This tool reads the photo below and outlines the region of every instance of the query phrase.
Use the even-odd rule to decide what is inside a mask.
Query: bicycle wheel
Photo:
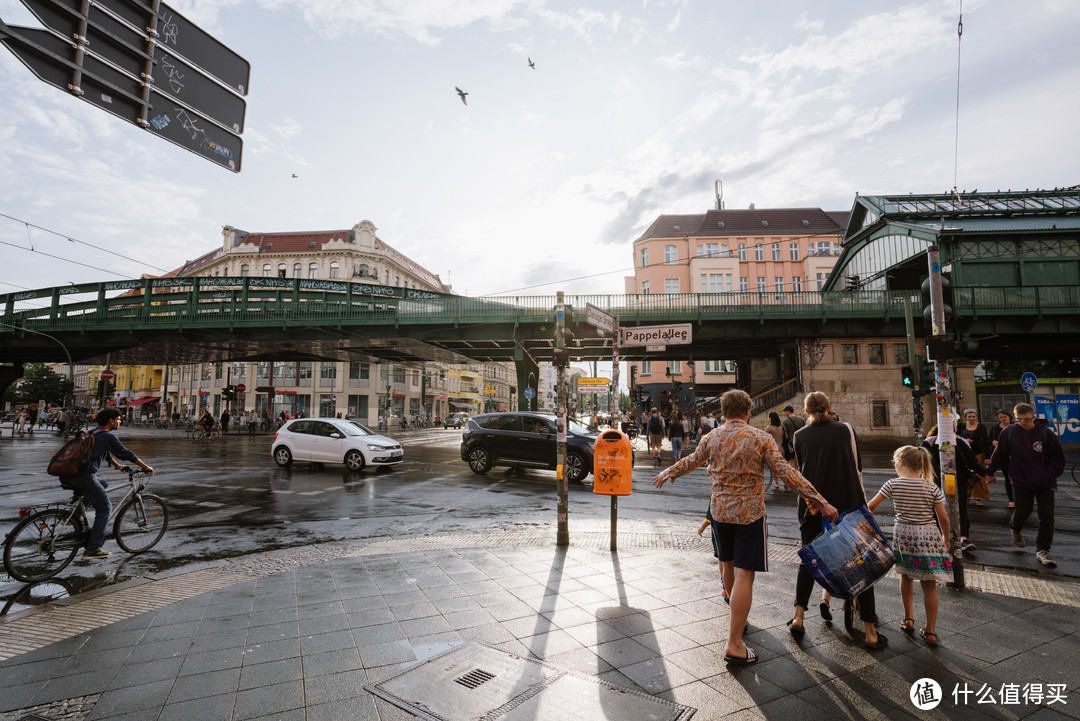
[[[217,428],[212,428],[207,434],[209,440],[213,441],[217,440],[221,437],[222,431]]]
[[[169,517],[168,508],[164,500],[154,494],[141,494],[133,497],[119,509],[114,526],[114,537],[120,547],[129,553],[138,554],[150,550],[161,538],[167,529]]]
[[[87,530],[77,515],[71,514],[70,509],[46,509],[24,519],[10,533],[5,544],[3,560],[6,571],[18,581],[31,583],[46,580],[57,574],[69,564],[86,541]]]

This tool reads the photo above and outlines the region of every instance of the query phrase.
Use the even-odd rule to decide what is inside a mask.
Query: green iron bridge
[[[552,359],[555,296],[468,297],[348,281],[242,277],[151,278],[64,286],[0,295],[0,363],[55,362],[142,364],[256,360],[312,360],[420,362],[511,361],[532,365]],[[914,300],[915,332],[924,336],[929,332],[915,291],[846,290],[826,292],[608,295],[566,295],[565,302],[571,359],[610,359],[613,341],[585,323],[585,305],[592,304],[618,317],[621,326],[693,324],[693,343],[647,352],[645,347],[619,348],[623,359],[724,359],[775,354],[780,347],[800,339],[906,336],[905,299]],[[1056,357],[1075,354],[1080,336],[1080,286],[953,287],[954,326],[971,358]]]

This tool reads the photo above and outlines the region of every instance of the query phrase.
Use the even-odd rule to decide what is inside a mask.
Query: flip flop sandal
[[[887,637],[879,633],[877,636],[876,642],[872,643],[868,642],[864,642],[864,647],[868,649],[880,649],[885,648],[889,645]]]
[[[830,607],[828,602],[822,601],[819,605],[819,611],[821,616],[824,621],[830,622],[834,619],[831,613]]]
[[[938,646],[939,642],[938,635],[934,632],[927,632],[924,627],[920,632],[921,637],[926,641],[928,645],[933,646]]]
[[[914,632],[914,626],[915,620],[910,617],[905,617],[902,621],[900,625],[901,629],[906,633],[910,634]]]
[[[787,624],[791,636],[797,641],[801,641],[805,635],[805,628],[801,626],[794,626],[794,618],[787,623]]]
[[[757,654],[750,647],[746,647],[746,657],[735,656],[728,654],[723,655],[725,663],[731,666],[742,666],[754,663],[758,660]]]

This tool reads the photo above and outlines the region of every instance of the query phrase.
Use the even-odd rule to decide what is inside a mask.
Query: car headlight
[[[382,446],[371,444],[367,446],[370,451],[377,452],[384,451],[387,449]]]

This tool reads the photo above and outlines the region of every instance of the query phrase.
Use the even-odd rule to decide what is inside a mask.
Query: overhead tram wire
[[[33,228],[56,236],[73,243],[80,244],[125,260],[134,262],[164,273],[171,272],[167,269],[161,268],[152,264],[78,239],[57,231],[34,224],[28,221],[5,214],[0,212],[0,218],[4,218],[24,225],[27,229],[29,240],[29,229]],[[30,249],[8,243],[4,244],[32,252],[42,253],[34,248],[32,240]],[[60,258],[69,262],[84,265],[76,261]],[[92,266],[85,266],[98,270],[103,270]],[[55,258],[59,256],[48,256]]]

